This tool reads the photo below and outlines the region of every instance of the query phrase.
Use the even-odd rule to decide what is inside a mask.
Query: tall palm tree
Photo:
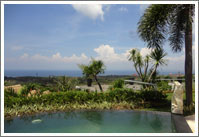
[[[100,60],[95,60],[93,58],[89,65],[82,65],[84,64],[79,65],[80,69],[82,69],[83,72],[83,76],[84,75],[87,77],[93,77],[97,83],[101,91],[103,91],[102,87],[97,77],[98,74],[104,73],[105,67],[104,63]]]
[[[138,32],[140,37],[146,42],[147,42],[149,48],[158,48],[162,47],[163,44],[166,39],[168,33],[169,34],[170,34],[168,39],[171,47],[174,52],[179,52],[181,51],[183,47],[183,43],[185,43],[185,72],[186,94],[186,105],[189,105],[188,106],[192,104],[192,26],[194,14],[194,5],[188,4],[155,4],[157,5],[152,5],[148,7],[138,23]]]

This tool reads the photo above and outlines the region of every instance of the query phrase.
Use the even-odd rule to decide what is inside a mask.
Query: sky
[[[147,48],[146,44],[140,39],[137,33],[138,22],[145,10],[150,5],[136,5],[132,4],[126,5],[122,4],[112,5],[99,4],[91,5],[63,4],[59,5],[21,4],[6,4],[4,8],[4,33],[5,41],[4,41],[5,70],[79,70],[77,63],[78,64],[88,64],[91,58],[102,60],[106,66],[106,70],[134,70],[133,63],[128,60],[128,52],[133,48],[138,48],[143,56],[150,53],[151,50]],[[184,72],[184,49],[179,53],[174,53],[166,41],[164,48],[168,55],[164,58],[167,60],[167,65],[159,68],[159,71],[174,72]],[[195,52],[194,39],[193,40],[193,57]]]

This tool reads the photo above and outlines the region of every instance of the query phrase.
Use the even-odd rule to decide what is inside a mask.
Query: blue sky
[[[128,51],[133,48],[138,48],[143,55],[147,54],[150,50],[146,48],[146,44],[137,36],[137,24],[144,11],[149,5],[90,5],[31,5],[27,4],[19,5],[10,4],[5,6],[5,16],[4,20],[5,28],[5,69],[8,70],[12,69],[31,70],[79,70],[77,64],[87,64],[91,57],[103,60],[108,70],[134,70],[132,62],[129,62],[127,58]],[[168,44],[165,44],[164,48],[168,54],[167,58],[168,62],[168,65],[160,70],[167,71],[184,72],[184,50],[180,53],[172,53]]]

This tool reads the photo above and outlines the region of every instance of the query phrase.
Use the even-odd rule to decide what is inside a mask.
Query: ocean
[[[77,77],[81,77],[82,75],[82,71],[80,70],[5,70],[4,72],[4,76],[11,77],[15,77],[32,76],[44,77],[53,76],[64,76]],[[136,74],[136,72],[132,70],[106,70],[104,74],[100,74],[100,76],[111,75],[131,75]],[[159,74],[163,75],[167,75],[171,73],[174,74],[178,74],[179,72],[168,72],[158,71]],[[185,74],[181,72],[180,72],[181,74]]]
[[[46,77],[50,76],[66,76],[77,77],[81,77],[82,75],[82,71],[80,70],[5,70],[4,72],[4,76],[11,77],[15,77],[32,76]],[[100,74],[101,76],[108,75],[132,75],[136,72],[129,70],[114,70],[108,71],[107,69],[104,74]]]

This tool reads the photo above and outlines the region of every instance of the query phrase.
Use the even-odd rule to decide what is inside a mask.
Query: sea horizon
[[[82,77],[83,75],[82,76],[82,71],[80,70],[5,70],[4,72],[4,76],[9,77],[15,77],[32,76],[44,77],[53,76],[63,76],[78,77]],[[106,70],[104,74],[100,74],[99,76],[114,75],[131,75],[138,74],[135,71],[131,70]],[[163,75],[167,75],[172,73],[173,74],[185,74],[181,72],[161,72],[158,74]]]

